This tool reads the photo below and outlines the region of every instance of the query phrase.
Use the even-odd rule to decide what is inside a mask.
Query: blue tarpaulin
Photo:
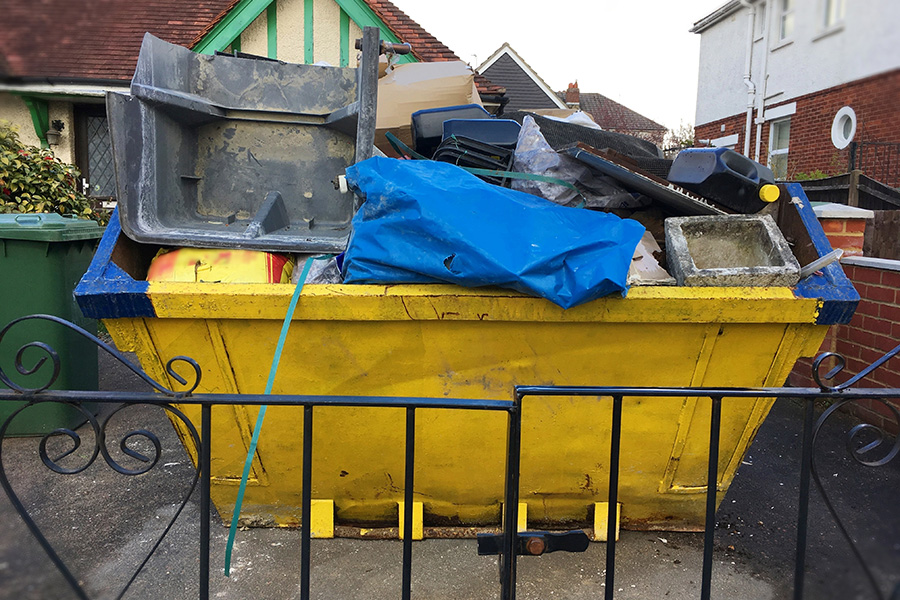
[[[499,286],[542,297],[567,308],[616,292],[626,293],[626,279],[632,257],[645,228],[637,222],[610,214],[560,206],[536,196],[488,184],[455,165],[440,162],[399,160],[375,156],[346,169],[349,187],[366,200],[352,220],[353,230],[342,266],[346,283],[452,283],[468,287]]]

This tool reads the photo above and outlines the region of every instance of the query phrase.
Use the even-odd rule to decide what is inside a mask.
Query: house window
[[[787,167],[789,143],[790,131],[790,119],[781,120],[773,122],[770,127],[768,165],[777,180],[783,180],[787,178]]]
[[[824,0],[824,10],[823,25],[825,29],[828,29],[834,27],[843,21],[845,14],[845,0]]]
[[[760,2],[757,7],[756,18],[756,39],[760,38],[764,36],[766,28],[767,6],[766,2]]]
[[[779,2],[780,13],[779,20],[779,40],[786,40],[792,36],[794,29],[794,0],[778,0]]]
[[[116,186],[111,143],[107,119],[104,105],[84,105],[76,107],[76,163],[81,171],[85,192],[88,196],[107,198],[116,196]]]

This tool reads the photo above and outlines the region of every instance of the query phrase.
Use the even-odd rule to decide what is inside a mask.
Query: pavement
[[[145,428],[158,434],[164,452],[157,467],[144,476],[124,478],[100,459],[80,475],[61,476],[44,468],[38,455],[39,438],[16,438],[3,441],[3,466],[16,493],[92,598],[115,598],[152,547],[184,496],[194,471],[162,409],[142,406],[123,410],[121,427]],[[760,430],[718,512],[712,587],[712,598],[769,600],[792,597],[802,405],[780,399]],[[843,436],[856,422],[838,414],[823,431],[815,455],[831,501],[858,544],[885,597],[900,583],[900,459],[879,468],[860,467],[847,454]],[[231,577],[222,575],[227,528],[212,514],[212,599],[299,599],[299,531],[283,529],[246,529],[238,534]],[[700,593],[703,534],[623,531],[617,547],[616,598],[698,598]],[[312,541],[311,597],[322,599],[391,599],[400,597],[401,545],[399,541],[336,539]],[[413,598],[444,599],[499,598],[497,558],[477,556],[474,539],[431,539],[413,544]],[[76,598],[2,493],[0,497],[0,600]],[[815,488],[812,493],[805,599],[877,598]],[[198,589],[199,501],[195,492],[168,535],[130,587],[124,598],[196,598]],[[522,600],[556,598],[579,600],[604,596],[605,544],[594,542],[584,554],[559,553],[519,559],[517,595]],[[141,382],[101,353],[101,389],[143,390]],[[69,458],[75,461],[85,456],[83,447]]]

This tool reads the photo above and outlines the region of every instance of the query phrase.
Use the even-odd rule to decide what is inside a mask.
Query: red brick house
[[[695,24],[691,31],[701,35],[700,68],[694,139],[715,146],[728,146],[771,167],[780,179],[846,173],[850,168],[852,148],[856,148],[855,166],[866,174],[896,188],[900,182],[900,96],[900,3],[890,0],[851,2],[844,0],[731,0]],[[884,168],[893,159],[894,168]]]

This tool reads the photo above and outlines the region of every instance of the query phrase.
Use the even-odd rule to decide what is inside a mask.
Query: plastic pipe
[[[800,269],[800,280],[802,280],[836,261],[839,261],[843,254],[844,250],[839,248],[833,250],[829,253],[817,259]]]
[[[748,92],[743,154],[749,158],[750,146],[750,138],[752,131],[752,119],[756,93],[756,88],[755,84],[752,80],[752,63],[753,39],[756,11],[755,5],[750,3],[749,0],[740,0],[741,4],[749,10],[745,66],[743,80]]]
[[[766,17],[766,21],[763,31],[763,48],[764,48],[761,74],[759,78],[761,90],[757,95],[757,103],[756,134],[754,160],[760,163],[762,126],[764,122],[765,99],[767,88],[767,63],[770,50],[769,43],[771,26],[774,16],[777,11],[777,2],[773,1],[767,4]],[[767,160],[764,164],[768,164]]]

